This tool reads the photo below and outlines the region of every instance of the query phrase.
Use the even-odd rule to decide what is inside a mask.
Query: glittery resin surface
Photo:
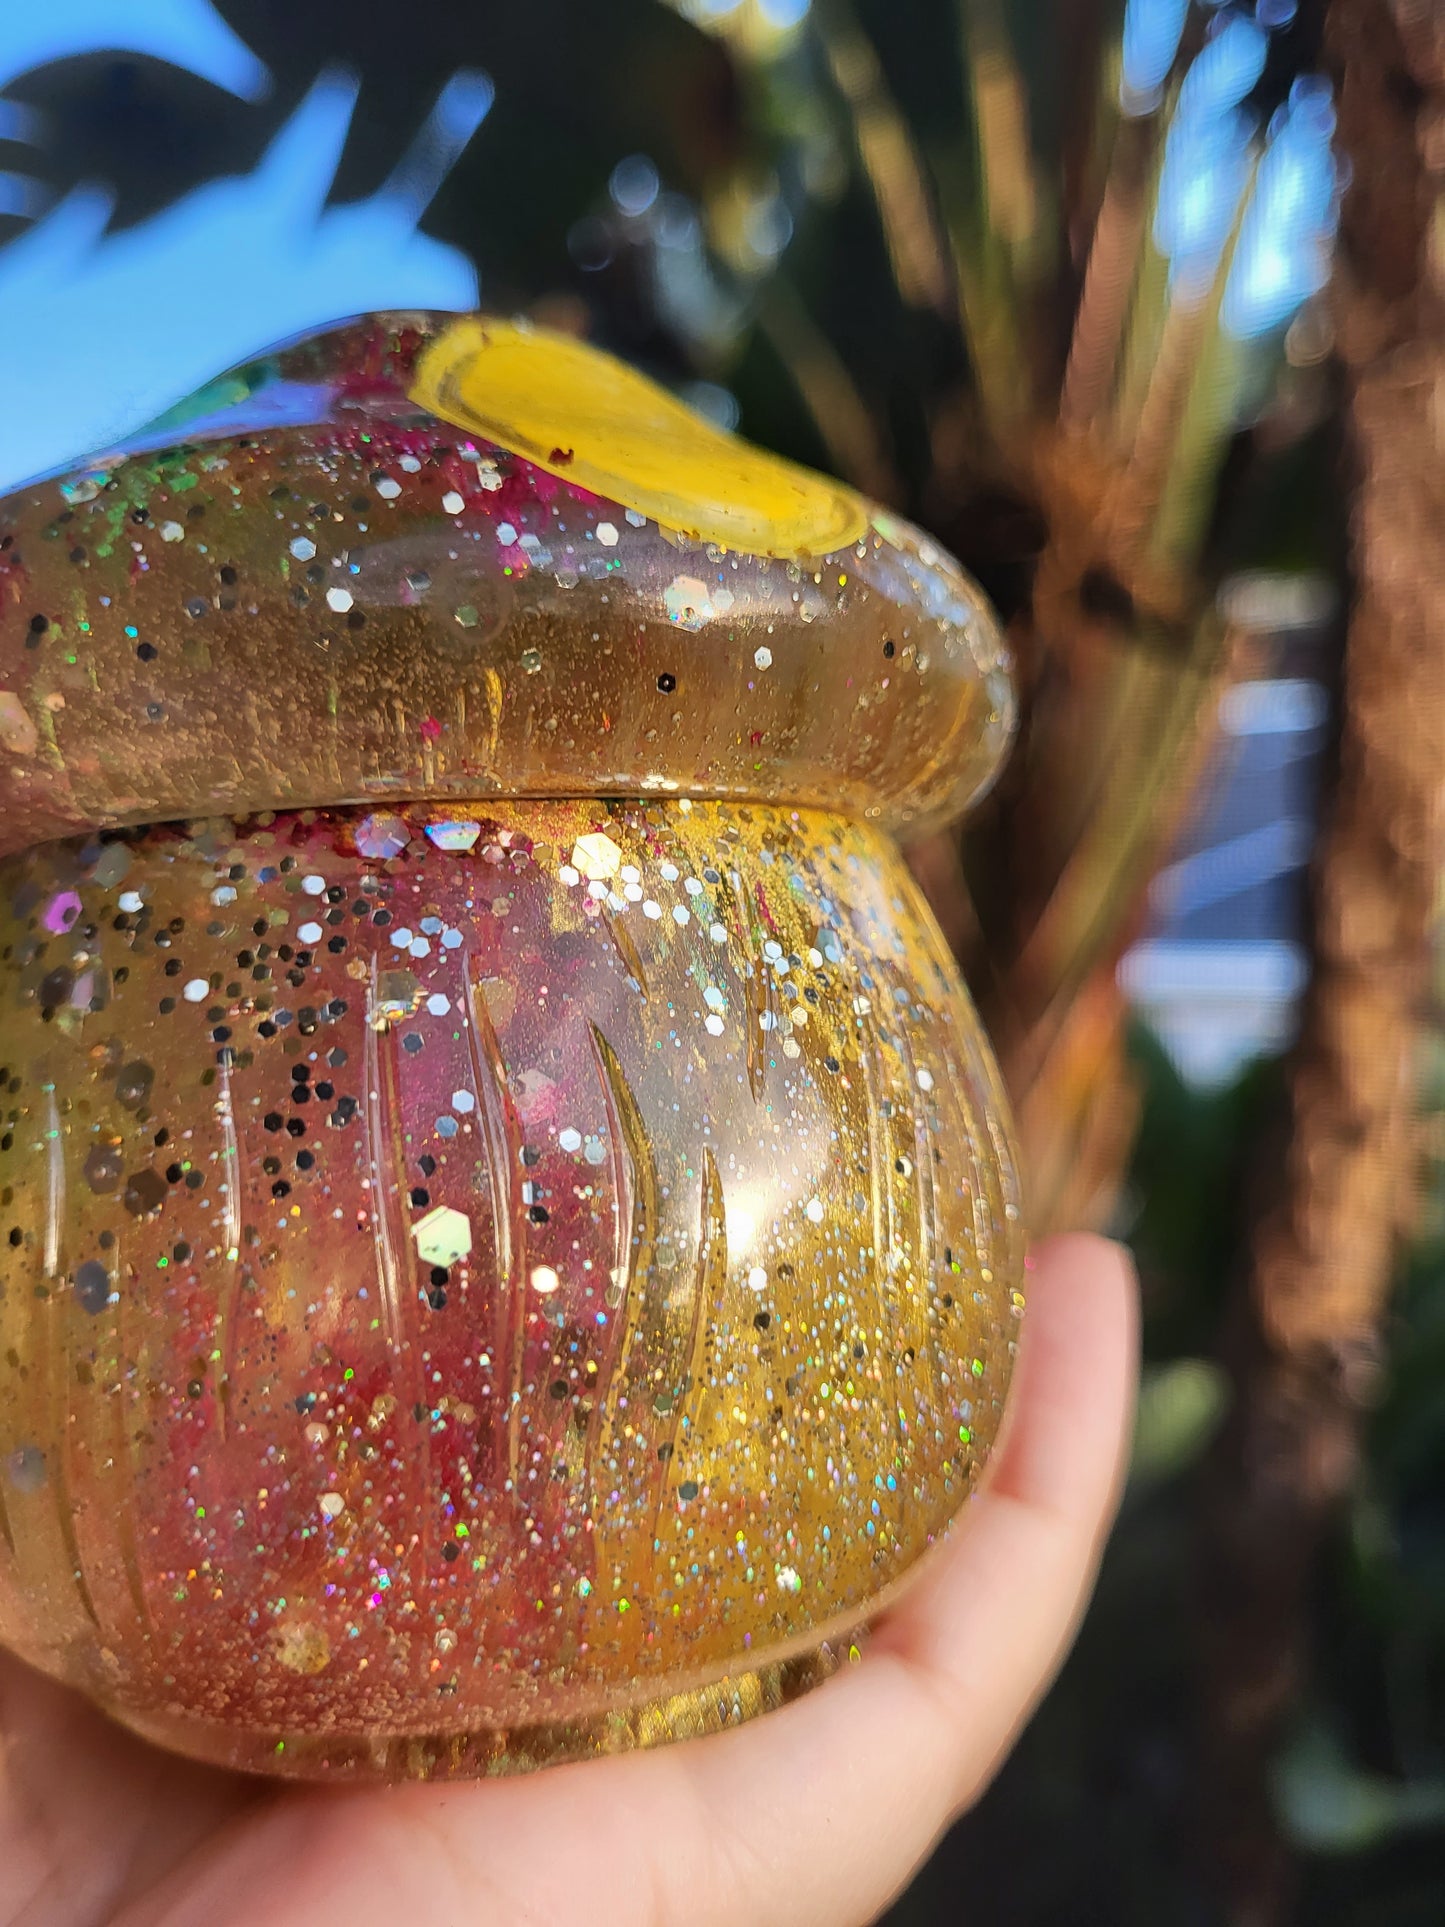
[[[0,1641],[182,1750],[265,1771],[340,1775],[478,1772],[705,1731],[776,1703],[832,1666],[881,1598],[958,1511],[995,1435],[1020,1308],[1021,1232],[1001,1100],[976,1022],[942,942],[884,828],[949,806],[987,775],[1007,728],[1007,676],[986,613],[967,583],[908,530],[849,527],[847,548],[806,563],[733,552],[692,474],[690,496],[618,481],[607,500],[420,410],[414,369],[426,333],[377,327],[296,352],[312,425],[264,426],[301,406],[298,367],[266,370],[181,453],[135,458],[0,504]],[[837,531],[854,499],[780,466],[753,479],[774,528],[787,524],[768,486]],[[585,429],[546,452],[560,470],[588,461]],[[476,396],[428,397],[470,421]],[[369,428],[329,422],[349,397]]]
[[[404,795],[728,795],[818,804],[899,826],[957,813],[999,763],[1013,717],[1003,645],[980,593],[918,532],[787,466],[757,456],[737,475],[673,452],[687,491],[647,505],[673,512],[669,525],[562,478],[585,463],[573,422],[553,473],[434,417],[413,400],[417,334],[371,331],[327,340],[215,386],[241,397],[210,419],[213,438],[24,491],[0,509],[0,754],[5,754],[0,850],[104,824]],[[694,538],[677,525],[731,534],[727,493],[774,471],[801,479],[785,497],[791,537],[857,538],[802,562]],[[261,429],[249,424],[291,414],[304,422]]]

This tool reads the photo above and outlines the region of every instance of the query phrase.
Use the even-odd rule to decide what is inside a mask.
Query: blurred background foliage
[[[1145,1367],[1129,1489],[1076,1650],[1019,1748],[978,1810],[960,1824],[893,1913],[900,1927],[971,1916],[1002,1927],[1169,1922],[1186,1926],[1257,1917],[1249,1895],[1221,1888],[1222,1842],[1199,1751],[1199,1618],[1208,1594],[1198,1527],[1200,1470],[1230,1423],[1234,1391],[1219,1358],[1227,1279],[1240,1267],[1252,1152],[1281,1109],[1282,1065],[1263,1060],[1208,1097],[1187,1090],[1154,1037],[1140,1030],[1130,1040],[1147,1092],[1129,1183],[1135,1206],[1127,1226],[1145,1284]],[[1358,1927],[1423,1927],[1440,1920],[1445,1882],[1445,1201],[1437,1164],[1427,1220],[1400,1270],[1356,1486],[1323,1547],[1304,1605],[1305,1670],[1268,1766],[1269,1817],[1292,1864],[1287,1901],[1268,1897],[1275,1918]]]
[[[204,180],[233,174],[270,193],[263,162],[329,69],[347,69],[356,95],[329,203],[389,193],[479,286],[482,304],[589,334],[764,444],[848,478],[933,531],[984,581],[1017,649],[1025,722],[1006,778],[970,825],[909,853],[990,1024],[1019,1116],[1034,1225],[1099,1223],[1131,1240],[1145,1288],[1145,1373],[1129,1492],[1077,1650],[997,1785],[896,1904],[902,1923],[1433,1923],[1445,1916],[1445,956],[1439,939],[1445,646],[1429,608],[1445,570],[1439,221],[1445,56],[1437,9],[1401,0],[615,0],[475,8],[431,0],[78,0],[16,17],[0,55],[0,239],[42,248],[67,194],[98,180],[115,196],[98,255],[118,236],[154,237],[156,255],[114,347],[135,365],[182,277],[211,276],[218,304],[244,297],[248,268],[214,232],[189,254],[159,219]],[[38,331],[0,247],[0,325],[13,349]],[[463,127],[433,104],[467,70],[484,72]]]

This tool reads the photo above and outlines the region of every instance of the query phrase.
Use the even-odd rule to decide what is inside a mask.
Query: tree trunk
[[[1354,595],[1345,656],[1337,769],[1313,881],[1314,976],[1290,1079],[1288,1127],[1261,1176],[1260,1214],[1233,1307],[1227,1341],[1235,1377],[1234,1416],[1206,1480],[1201,1520],[1204,1804],[1201,1822],[1231,1920],[1257,1927],[1288,1917],[1292,1884],[1289,1854],[1270,1817],[1269,1769],[1306,1665],[1308,1587],[1323,1538],[1354,1481],[1362,1416],[1378,1374],[1381,1324],[1401,1233],[1414,1211],[1419,1182],[1416,1086],[1421,1021],[1429,990],[1429,925],[1445,847],[1445,617],[1445,312],[1441,217],[1445,207],[1445,17],[1431,0],[1334,0],[1326,43],[1338,79],[1340,136],[1354,171],[1344,210],[1335,310],[1353,488],[1351,542]]]

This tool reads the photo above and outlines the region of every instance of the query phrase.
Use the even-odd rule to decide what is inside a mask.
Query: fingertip
[[[1070,1232],[1053,1235],[1030,1248],[1026,1261],[1025,1297],[1041,1291],[1051,1293],[1062,1288],[1073,1294],[1120,1301],[1120,1307],[1132,1322],[1137,1292],[1137,1271],[1132,1254],[1126,1245],[1092,1232]]]
[[[1137,1279],[1132,1257],[1124,1247],[1094,1234],[1072,1233],[1048,1239],[1030,1252],[1019,1359],[988,1489],[1043,1509],[1086,1518],[1110,1511],[1120,1481],[1133,1410],[1139,1343]]]

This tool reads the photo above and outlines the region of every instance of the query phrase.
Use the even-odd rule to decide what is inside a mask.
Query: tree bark
[[[1420,1027],[1428,996],[1432,914],[1445,848],[1445,386],[1445,16],[1432,0],[1335,0],[1328,19],[1326,48],[1337,77],[1341,142],[1354,171],[1344,208],[1334,308],[1353,489],[1350,542],[1354,589],[1344,663],[1337,768],[1313,880],[1314,974],[1289,1082],[1288,1125],[1262,1176],[1259,1218],[1233,1305],[1227,1342],[1235,1385],[1233,1420],[1206,1476],[1201,1515],[1203,1839],[1231,1921],[1262,1927],[1289,1917],[1291,1857],[1271,1818],[1268,1774],[1307,1667],[1309,1587],[1324,1537],[1354,1483],[1362,1418],[1378,1376],[1382,1321],[1401,1235],[1415,1211],[1420,1173],[1416,1091]]]

